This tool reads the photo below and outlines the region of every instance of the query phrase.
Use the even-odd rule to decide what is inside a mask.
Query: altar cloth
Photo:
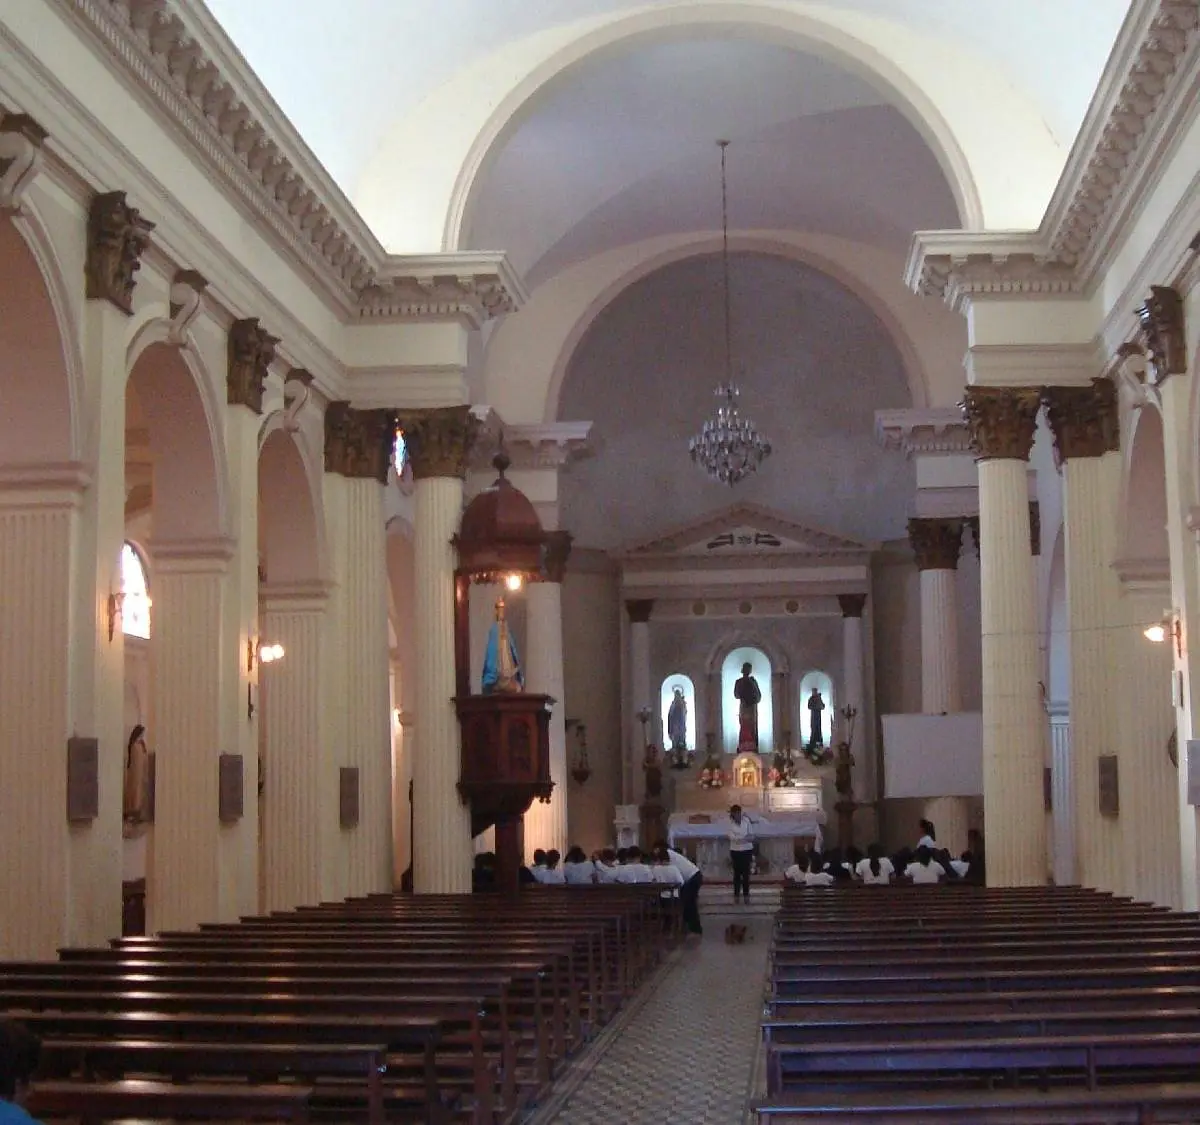
[[[796,815],[767,817],[757,812],[744,814],[751,823],[754,838],[814,838],[820,848],[826,816],[822,810],[815,810],[803,816]],[[673,847],[677,840],[690,839],[727,839],[730,821],[727,813],[699,814],[706,817],[707,821],[693,822],[694,813],[680,812],[670,815],[668,822],[668,841]]]

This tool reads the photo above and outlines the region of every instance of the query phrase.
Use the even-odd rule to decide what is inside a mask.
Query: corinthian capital
[[[279,341],[262,328],[257,318],[245,318],[233,322],[227,340],[227,403],[247,406],[261,414],[264,383],[275,354],[275,346]]]
[[[399,421],[416,480],[444,477],[465,478],[471,449],[479,430],[479,421],[467,405],[400,412]]]
[[[149,235],[155,225],[142,217],[138,211],[127,203],[124,191],[115,191],[94,195],[90,206],[87,229],[87,249],[85,262],[86,294],[87,298],[107,300],[127,314],[131,314],[136,272],[140,269],[142,255],[149,244]]]
[[[909,520],[908,527],[909,536],[919,570],[952,570],[957,569],[965,520],[957,518],[914,518]]]
[[[1063,386],[1045,388],[1042,396],[1048,422],[1054,435],[1056,459],[1060,464],[1075,458],[1094,458],[1119,449],[1119,431],[1118,402],[1115,384],[1110,378],[1097,378],[1087,387]]]
[[[971,433],[971,441],[979,460],[1006,459],[1027,460],[1032,447],[1040,401],[1039,389],[1031,387],[969,387],[960,406]]]
[[[1175,288],[1152,285],[1150,295],[1136,311],[1141,327],[1141,334],[1156,383],[1164,381],[1169,375],[1187,373],[1187,353],[1183,301],[1180,293]]]
[[[351,479],[375,479],[386,485],[395,443],[396,417],[394,412],[386,409],[355,409],[345,401],[336,401],[329,404],[325,414],[325,443],[324,454],[325,470]]]

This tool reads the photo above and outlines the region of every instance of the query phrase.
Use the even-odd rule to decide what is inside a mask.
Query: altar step
[[[700,902],[702,912],[716,912],[740,915],[763,916],[774,915],[779,909],[781,896],[779,884],[752,884],[750,899],[750,903],[734,902],[731,883],[714,883],[706,881],[701,891]]]

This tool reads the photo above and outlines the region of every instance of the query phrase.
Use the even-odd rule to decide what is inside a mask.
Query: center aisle
[[[557,1082],[556,1094],[532,1118],[529,1125],[740,1125],[756,1086],[756,1067],[768,953],[778,890],[756,890],[750,909],[732,905],[728,891],[706,888],[701,897],[704,938],[689,940],[624,1014],[616,1019]],[[730,921],[748,926],[746,945],[727,945],[723,937]]]

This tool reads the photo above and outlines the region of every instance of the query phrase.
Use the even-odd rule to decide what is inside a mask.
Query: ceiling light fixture
[[[722,202],[722,252],[724,312],[725,380],[715,391],[719,403],[715,414],[704,422],[698,434],[689,440],[689,450],[692,460],[714,481],[732,486],[757,470],[771,451],[771,446],[760,434],[752,421],[741,416],[737,404],[740,392],[733,379],[731,331],[731,315],[726,158],[729,141],[720,139]]]

